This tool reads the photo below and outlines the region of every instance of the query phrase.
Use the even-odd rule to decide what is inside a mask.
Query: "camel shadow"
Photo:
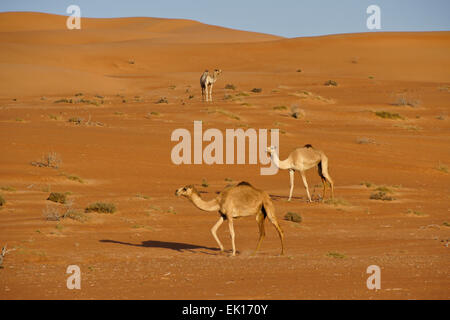
[[[144,241],[140,244],[137,244],[119,241],[114,240],[110,240],[104,239],[106,240],[99,240],[100,242],[107,243],[111,243],[125,245],[140,247],[153,248],[161,248],[174,250],[178,252],[182,252],[186,251],[191,252],[199,252],[192,250],[200,249],[204,249],[212,251],[219,251],[219,249],[217,248],[191,244],[176,242],[171,242],[154,240],[150,240]],[[200,251],[201,253],[208,254],[213,254],[204,251]]]

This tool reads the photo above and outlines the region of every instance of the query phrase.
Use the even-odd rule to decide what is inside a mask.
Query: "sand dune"
[[[202,24],[194,21],[152,18],[82,19],[82,30],[65,30],[65,17],[45,13],[0,13],[0,193],[7,201],[0,211],[0,243],[18,249],[7,256],[0,274],[0,299],[44,298],[225,299],[449,299],[448,243],[450,238],[448,223],[450,148],[449,150],[450,32],[396,33],[379,32],[290,39]],[[194,119],[204,121],[204,129],[255,128],[280,128],[280,158],[285,158],[293,148],[309,143],[327,153],[338,201],[306,203],[301,179],[296,176],[293,202],[287,202],[289,178],[285,170],[273,176],[260,176],[259,165],[176,165],[171,162],[171,133],[178,128],[192,129]],[[278,257],[279,242],[270,225],[259,255],[249,257],[258,237],[254,219],[242,219],[235,223],[239,255],[234,259],[218,253],[209,231],[218,214],[202,212],[173,195],[176,188],[194,182],[208,200],[230,182],[248,181],[272,194],[278,218],[286,236],[287,257]],[[49,205],[65,208],[46,200],[52,191],[66,192],[80,214],[86,206],[96,201],[113,202],[119,210],[113,214],[88,213],[86,223],[71,219],[47,221],[44,216]],[[203,70],[217,68],[224,70],[214,88],[214,104],[201,102],[199,78]],[[83,290],[75,292],[65,289],[65,267],[77,263],[83,271]],[[366,267],[375,263],[382,268],[382,289],[376,292],[366,289]],[[37,167],[30,164],[49,152],[57,152],[63,161],[59,169]],[[306,172],[312,195],[317,200],[322,189],[315,169]],[[281,219],[287,211],[300,213],[304,221],[299,225]],[[384,201],[369,198],[382,189],[393,199]],[[226,248],[231,248],[225,226],[218,234]],[[300,118],[290,116],[292,104],[301,108]],[[324,85],[327,80],[335,81],[337,86]],[[253,88],[262,88],[260,93],[251,92]],[[236,89],[225,89],[231,83]]]

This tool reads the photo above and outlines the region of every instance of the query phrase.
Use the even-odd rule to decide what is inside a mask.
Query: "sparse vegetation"
[[[356,142],[359,144],[371,144],[376,142],[372,139],[365,137],[361,137],[363,138],[357,138]]]
[[[47,199],[54,202],[63,204],[66,203],[66,194],[62,193],[54,192],[52,192]]]
[[[77,93],[74,95],[75,97],[79,96],[83,96],[83,93]]]
[[[336,252],[329,252],[325,255],[328,257],[339,259],[343,259],[347,257],[343,254]]]
[[[298,105],[292,105],[291,108],[291,114],[290,112],[291,117],[296,118],[294,119],[304,118],[305,116],[305,112],[304,110],[299,108]]]
[[[442,171],[440,172],[448,173],[449,171],[448,166],[439,162],[438,167],[437,165],[437,170]]]
[[[339,84],[335,81],[333,80],[329,80],[325,82],[324,85],[327,86],[336,86]]]
[[[45,209],[43,209],[43,215],[46,220],[51,221],[59,221],[61,217],[60,214],[60,213],[57,207],[53,205],[50,206],[48,205],[47,204]]]
[[[245,96],[245,97],[249,96],[249,94],[244,92],[239,92],[239,93],[235,95],[237,96]]]
[[[261,93],[262,92],[262,88],[253,88],[251,91],[251,92],[256,93]]]
[[[31,165],[39,167],[47,167],[51,168],[58,169],[62,163],[62,161],[59,155],[55,152],[50,152],[43,156],[42,156],[41,160],[31,162]]]
[[[302,221],[302,217],[298,214],[294,212],[287,212],[284,217],[285,220],[294,222],[299,223],[303,222]]]
[[[168,99],[166,97],[162,97],[155,103],[158,104],[164,103],[168,104]]]
[[[278,106],[273,107],[273,110],[287,110],[288,108],[286,106],[282,105]]]
[[[296,72],[301,73],[302,71],[302,69],[297,69]]]
[[[368,188],[372,186],[372,183],[370,182],[361,182],[361,185],[364,185]]]
[[[114,213],[116,210],[116,206],[112,203],[97,202],[92,204],[90,204],[87,208],[86,206],[85,212],[89,212],[108,213]]]
[[[394,102],[393,101],[392,105],[397,106],[405,106],[416,107],[420,105],[420,101],[411,97],[410,95],[405,93],[405,94],[398,95]]]
[[[84,119],[79,117],[71,117],[73,118],[69,118],[68,121],[68,122],[73,123],[77,125],[81,125],[83,123]]]
[[[10,192],[15,192],[16,190],[16,189],[10,186],[2,186],[1,185],[0,190]]]
[[[237,88],[232,84],[226,84],[225,89],[235,90]]]
[[[70,99],[64,98],[62,99],[60,99],[53,102],[55,103],[73,103],[73,99]]]
[[[208,188],[206,187],[209,187],[209,185],[205,177],[204,179],[203,177],[202,181],[202,185],[201,183],[202,187]]]
[[[385,186],[380,186],[376,188],[373,190],[387,193],[393,193],[393,191],[387,187]]]
[[[373,193],[370,195],[370,199],[375,200],[389,201],[396,200],[392,197],[387,195],[386,192],[381,191],[377,191],[379,192]]]
[[[67,179],[81,183],[84,183],[84,181],[79,177],[75,175],[65,174],[63,175],[65,175]]]
[[[443,223],[444,226],[449,227],[450,227],[450,223],[445,221]]]
[[[377,111],[379,112],[375,112],[375,115],[382,118],[387,119],[394,119],[392,120],[401,119],[405,119],[402,116],[397,113],[393,113],[385,111]]]
[[[415,215],[418,216],[425,216],[425,214],[423,212],[411,209],[408,209],[406,213],[409,214]]]
[[[237,115],[233,113],[223,109],[218,109],[210,110],[209,113],[219,113],[224,115],[232,119],[239,120],[240,120],[240,117]]]
[[[341,198],[335,198],[333,199],[328,199],[323,201],[325,204],[337,206],[347,206],[352,205],[349,202]]]

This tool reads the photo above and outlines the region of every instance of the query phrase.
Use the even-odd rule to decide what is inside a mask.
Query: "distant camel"
[[[267,148],[267,151],[271,156],[276,166],[280,169],[288,169],[290,176],[290,192],[288,201],[291,201],[294,185],[294,171],[299,171],[302,177],[303,183],[306,189],[309,202],[311,202],[311,197],[309,192],[308,185],[305,175],[305,171],[317,165],[318,167],[318,172],[323,184],[323,200],[325,196],[326,181],[330,184],[331,190],[331,198],[334,199],[334,184],[328,172],[328,159],[323,152],[314,148],[309,144],[307,144],[303,147],[297,148],[293,151],[290,154],[286,160],[280,160],[276,151],[275,147],[272,146]]]
[[[200,79],[200,83],[202,92],[202,99],[206,101],[211,101],[212,103],[212,91],[213,85],[217,80],[218,76],[223,72],[219,69],[215,69],[212,75],[206,69],[205,71],[202,75]],[[209,94],[209,98],[208,100],[208,96]]]
[[[233,223],[234,218],[256,215],[256,219],[259,229],[259,238],[255,252],[256,253],[265,235],[264,223],[266,216],[277,230],[281,241],[281,255],[284,255],[284,236],[275,216],[275,209],[269,195],[265,192],[255,188],[247,182],[240,182],[238,185],[227,187],[214,199],[207,201],[203,200],[194,186],[190,185],[178,189],[175,193],[178,196],[183,196],[187,198],[198,208],[205,211],[218,211],[220,215],[218,222],[211,228],[211,233],[218,244],[221,251],[224,251],[224,247],[217,236],[216,232],[224,220],[228,220],[229,228],[232,242],[233,256],[236,254],[235,241],[235,235]]]

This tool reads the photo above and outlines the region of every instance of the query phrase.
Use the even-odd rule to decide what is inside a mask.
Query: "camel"
[[[305,171],[318,165],[318,172],[323,184],[323,193],[322,200],[325,196],[326,182],[330,183],[331,191],[331,199],[334,199],[334,184],[328,172],[328,159],[323,152],[314,148],[309,144],[307,144],[303,147],[297,148],[291,152],[286,160],[280,160],[277,153],[276,148],[272,146],[267,148],[267,150],[275,164],[280,169],[285,169],[289,170],[290,178],[290,192],[288,201],[291,201],[294,185],[294,172],[299,171],[301,175],[307,194],[309,202],[312,203],[307,181],[305,175]]]
[[[266,216],[274,226],[277,231],[281,241],[281,255],[284,255],[284,236],[283,232],[278,224],[275,214],[275,208],[268,194],[264,191],[255,188],[247,182],[240,182],[239,184],[227,187],[214,199],[207,201],[203,200],[194,186],[190,185],[180,188],[175,193],[176,196],[183,196],[190,200],[197,208],[206,211],[219,211],[220,217],[216,224],[211,229],[211,233],[218,244],[222,253],[224,248],[216,233],[218,229],[226,219],[227,219],[232,243],[232,256],[236,256],[235,237],[233,222],[236,218],[255,215],[259,230],[259,237],[255,252],[257,252],[265,235],[265,231],[264,224]]]
[[[218,76],[223,72],[219,69],[215,69],[212,75],[210,74],[208,70],[205,70],[200,79],[200,83],[202,92],[202,99],[206,101],[212,101],[212,89],[214,84],[217,80]],[[209,100],[208,99],[208,94],[209,96]]]

